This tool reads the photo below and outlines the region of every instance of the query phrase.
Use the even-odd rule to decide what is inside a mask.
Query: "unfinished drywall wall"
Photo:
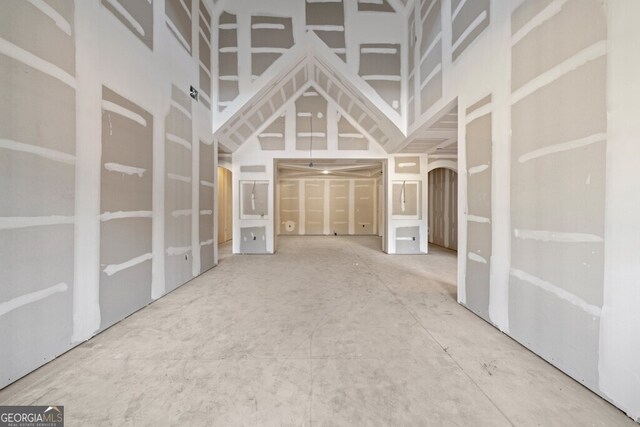
[[[0,253],[4,262],[0,274],[0,354],[0,387],[7,385],[188,280],[213,265],[215,254],[207,249],[212,233],[215,177],[210,173],[216,159],[211,133],[212,118],[207,106],[188,97],[190,85],[206,91],[207,82],[200,74],[201,68],[212,69],[207,42],[190,44],[206,26],[211,27],[209,1],[126,2],[121,0],[58,2],[2,0],[0,4],[0,142],[0,195],[5,202],[0,209]],[[174,265],[171,252],[180,245],[189,258]]]
[[[329,230],[335,234],[344,235],[349,233],[350,197],[350,182],[347,180],[337,180],[329,182]],[[356,212],[358,211],[358,207],[356,207]]]
[[[223,112],[237,97],[252,92],[252,84],[275,68],[278,60],[308,33],[314,33],[335,57],[344,62],[353,73],[365,77],[360,81],[374,94],[383,98],[391,111],[399,115],[403,114],[402,87],[402,46],[405,25],[402,8],[395,9],[386,1],[378,3],[335,0],[331,1],[297,0],[269,0],[265,1],[238,0],[224,3],[219,20],[220,43],[218,47],[219,89],[218,110]]]
[[[466,253],[462,255],[467,257],[465,274],[466,292],[466,305],[486,320],[490,320],[489,314],[490,292],[490,262],[492,254],[492,221],[491,208],[492,204],[491,179],[492,131],[491,95],[483,98],[466,109],[466,126],[465,130],[466,146],[467,196],[465,206],[467,225],[466,233],[467,237]]]
[[[327,150],[327,100],[322,96],[314,88],[310,88],[301,95],[295,103],[296,111],[296,149],[311,152],[314,150]]]
[[[217,99],[218,111],[222,111],[239,95],[239,87],[238,24],[236,15],[224,12],[218,17],[218,32],[217,43],[213,44],[218,47],[218,88]]]
[[[428,192],[429,197],[428,208],[428,216],[429,230],[428,237],[430,243],[453,250],[457,250],[457,232],[458,226],[457,222],[458,210],[457,205],[458,201],[457,192],[457,173],[451,169],[445,168],[437,168],[430,171],[428,175],[428,183],[429,187]]]
[[[620,256],[628,266],[634,263],[616,247],[629,248],[621,232],[622,222],[629,231],[636,228],[618,212],[632,193],[616,190],[632,173],[623,167],[612,168],[610,156],[616,156],[615,165],[625,164],[615,150],[634,156],[634,151],[627,143],[638,133],[629,116],[621,112],[631,107],[623,86],[636,91],[628,66],[638,63],[637,33],[622,8],[637,7],[634,2],[510,0],[501,3],[444,1],[441,14],[443,51],[443,96],[408,128],[410,133],[455,101],[459,106],[459,252],[467,255],[459,257],[459,301],[579,381],[638,418],[640,381],[634,374],[640,349],[629,327],[639,328],[640,318],[631,315],[630,304],[620,302],[625,298],[640,304],[634,291],[638,276],[622,265]],[[608,307],[606,294],[612,292],[617,302]],[[491,146],[474,144],[479,139],[491,138]],[[420,10],[416,4],[410,12],[419,17]],[[613,135],[619,147],[609,147]],[[610,248],[615,255],[609,257],[604,248]],[[609,199],[615,200],[614,207],[608,208]]]
[[[192,138],[192,101],[188,94],[173,85],[171,93],[172,106],[165,120],[166,143],[165,148],[165,171],[166,175],[165,188],[165,285],[168,289],[172,289],[188,280],[191,276],[191,261],[193,254],[191,242],[192,200],[191,186],[192,182],[192,157],[191,153],[193,149]]]
[[[457,0],[451,0],[452,51],[452,57],[454,61],[462,54],[467,47],[471,45],[476,38],[490,25],[490,0],[477,0],[473,1]]]
[[[602,304],[604,268],[604,217],[607,115],[606,96],[606,48],[607,28],[605,11],[599,2],[569,1],[552,16],[530,31],[526,25],[541,12],[541,4],[525,3],[512,14],[512,146],[511,177],[512,235],[509,325],[514,337],[534,348],[544,357],[592,388],[598,387],[598,358],[599,320]],[[571,35],[562,37],[566,28],[572,28]],[[562,335],[549,332],[559,330],[566,331]]]
[[[418,34],[420,34],[419,55],[416,59],[419,69],[416,73],[416,84],[414,88],[417,91],[415,95],[418,101],[419,111],[419,115],[425,112],[437,102],[442,96],[443,91],[442,66],[442,19],[441,15],[442,7],[442,2],[439,0],[421,0],[421,5],[419,13],[420,18],[418,21]]]
[[[8,384],[68,349],[73,331],[75,167],[76,159],[76,105],[75,18],[73,2],[60,3],[51,11],[47,8],[39,8],[29,2],[1,1],[0,6],[0,166],[0,253],[3,266],[0,270],[0,341],[0,388]]]
[[[291,17],[261,16],[251,16],[251,69],[252,80],[255,80],[281,56],[283,52],[292,47],[294,43],[293,34],[292,21]]]
[[[296,180],[288,181],[283,180],[278,184],[279,192],[279,225],[280,223],[279,234],[300,234],[300,230],[302,226],[300,222],[300,215],[301,201],[300,197],[301,191],[301,181]]]
[[[104,86],[102,90],[102,135],[100,207],[101,214],[100,237],[100,295],[101,329],[108,327],[151,301],[152,261],[152,241],[153,117],[139,106]]]
[[[322,180],[304,180],[304,204],[305,234],[310,235],[319,235],[324,234],[325,202],[325,182]]]
[[[285,235],[376,235],[378,226],[377,199],[376,187],[377,183],[376,179],[334,178],[325,177],[317,179],[282,179],[279,183],[279,217],[277,233]]]

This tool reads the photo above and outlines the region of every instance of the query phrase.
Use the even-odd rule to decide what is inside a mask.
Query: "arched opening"
[[[445,167],[438,167],[431,170],[428,175],[429,189],[428,217],[429,227],[428,240],[430,244],[452,250],[457,252],[458,230],[458,205],[457,201],[458,187],[458,174],[454,169]]]

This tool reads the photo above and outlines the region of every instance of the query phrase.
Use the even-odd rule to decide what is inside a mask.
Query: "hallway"
[[[0,392],[0,404],[64,404],[68,425],[348,425],[602,425],[635,425],[623,413],[460,306],[455,299],[456,259],[452,252],[435,249],[427,256],[387,256],[378,251],[379,238],[365,237],[280,237],[276,256],[223,256],[220,265]]]

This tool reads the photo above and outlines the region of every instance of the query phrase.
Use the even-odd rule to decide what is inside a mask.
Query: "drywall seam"
[[[141,125],[142,126],[147,127],[147,122],[143,117],[136,113],[122,106],[110,101],[102,100],[102,106],[103,110],[117,114],[121,116],[129,119]]]
[[[512,97],[512,104],[515,104],[533,93],[563,76],[594,60],[595,60],[607,54],[607,41],[600,41],[584,49],[575,55],[536,77],[525,84],[513,92]]]
[[[191,183],[192,180],[191,177],[177,174],[173,173],[168,173],[167,176],[167,178],[172,180],[179,181],[187,183]]]
[[[591,234],[563,232],[539,230],[532,230],[514,229],[514,237],[524,240],[533,240],[547,242],[576,243],[587,243],[602,242],[605,240],[600,236]]]
[[[512,45],[519,43],[523,38],[533,30],[543,24],[561,11],[567,0],[553,0],[551,3],[514,34],[512,38]]]
[[[25,305],[39,301],[57,293],[68,291],[68,285],[65,283],[59,283],[59,284],[14,298],[8,301],[0,303],[0,316],[2,316]]]
[[[511,268],[510,273],[512,276],[529,283],[546,291],[553,294],[563,300],[580,308],[592,316],[599,317],[601,313],[601,309],[600,308],[586,302],[577,296],[544,280],[539,278],[519,269]]]
[[[143,37],[145,37],[145,32],[143,28],[137,20],[116,0],[104,0],[108,3],[119,13],[124,17],[131,26]]]
[[[459,37],[452,47],[453,52],[457,50],[457,49],[475,29],[485,21],[488,17],[487,11],[483,10],[481,14],[477,16],[474,20],[465,30]]]
[[[488,164],[484,164],[482,165],[476,166],[468,168],[468,172],[467,170],[468,175],[474,175],[480,173],[489,169],[489,165]]]
[[[166,249],[166,253],[171,256],[181,255],[186,254],[192,251],[192,246],[175,247],[171,246],[173,247],[169,247]]]
[[[477,254],[472,252],[468,252],[468,259],[470,259],[470,260],[484,264],[486,264],[488,263],[486,259],[481,256]]]
[[[7,139],[0,138],[0,148],[20,152],[31,154],[44,158],[66,164],[74,165],[76,161],[76,156],[56,150],[40,147],[35,145],[27,144]]]
[[[472,222],[481,223],[485,223],[489,224],[491,223],[491,219],[477,215],[465,214],[467,221]]]
[[[185,148],[190,151],[192,151],[192,146],[190,142],[185,139],[173,134],[167,133],[166,135],[166,139],[171,142],[175,143]]]
[[[117,163],[110,162],[104,164],[105,169],[109,171],[120,173],[128,175],[138,175],[141,179],[146,169],[119,164]]]
[[[465,122],[467,125],[473,121],[479,118],[491,113],[493,108],[492,103],[488,103],[466,115]]]
[[[521,155],[518,160],[521,164],[531,160],[548,155],[585,147],[597,143],[607,141],[607,134],[601,133],[574,140],[547,146]]]
[[[69,22],[53,8],[42,0],[28,0],[34,7],[38,8],[41,12],[47,16],[64,32],[69,36],[73,35],[72,34],[71,26]]]
[[[131,218],[153,218],[152,211],[118,211],[116,212],[106,212],[102,213],[99,217],[102,222],[118,219]]]
[[[111,276],[119,272],[135,266],[152,259],[152,253],[147,253],[131,259],[125,262],[118,264],[112,264],[107,266],[103,271],[107,276]]]
[[[0,53],[5,55],[38,70],[59,80],[70,87],[76,90],[76,79],[68,73],[57,66],[31,53],[0,37]]]

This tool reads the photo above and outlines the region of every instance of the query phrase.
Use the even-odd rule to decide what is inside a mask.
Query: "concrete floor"
[[[510,425],[605,426],[636,425],[625,415],[456,303],[456,259],[453,253],[435,248],[429,256],[390,256],[379,253],[380,239],[367,237],[280,237],[276,256],[229,256],[229,245],[222,248],[221,265],[0,392],[0,404],[64,404],[68,425],[220,425],[335,425],[348,426],[457,425],[492,426]]]

